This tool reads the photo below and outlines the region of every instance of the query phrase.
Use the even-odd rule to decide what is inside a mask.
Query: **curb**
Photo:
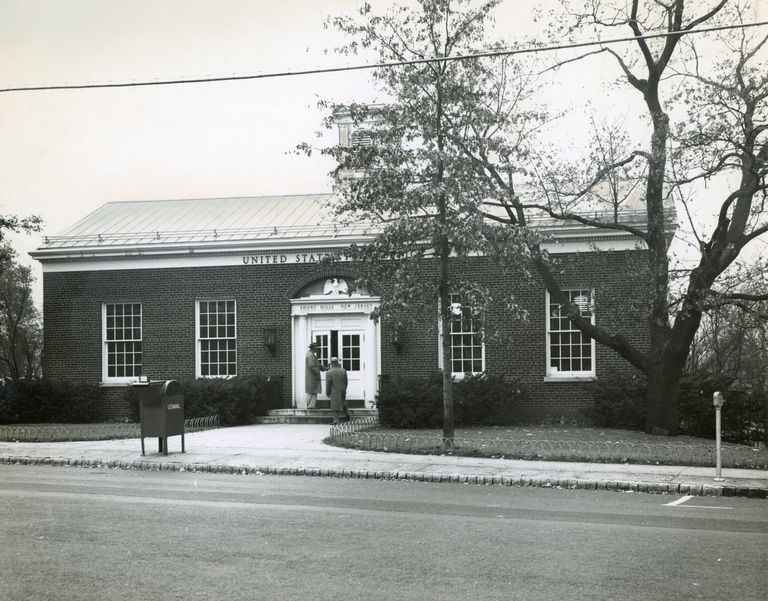
[[[641,481],[606,480],[489,475],[438,474],[419,472],[397,471],[373,471],[352,469],[287,467],[199,464],[184,464],[164,462],[155,463],[142,460],[137,461],[39,458],[9,456],[0,458],[0,464],[60,466],[92,468],[134,469],[150,471],[184,471],[228,474],[253,475],[307,476],[358,479],[397,480],[423,482],[546,488],[597,490],[659,494],[761,498],[768,498],[768,487],[734,486],[662,483]]]

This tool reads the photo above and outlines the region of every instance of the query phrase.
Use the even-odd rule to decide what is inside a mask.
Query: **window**
[[[116,303],[102,305],[103,357],[103,381],[127,382],[142,376],[142,308],[140,303]]]
[[[585,335],[573,325],[561,309],[561,305],[553,301],[547,292],[548,315],[547,320],[548,337],[547,354],[547,375],[555,377],[576,377],[595,376],[595,345],[594,340]],[[582,289],[578,290],[563,290],[570,302],[579,308],[581,316],[590,319],[594,324],[594,294],[592,290]]]
[[[484,347],[480,320],[472,313],[470,307],[462,307],[459,294],[453,293],[449,295],[453,317],[450,330],[451,360],[451,372],[456,375],[468,373],[479,373],[484,371]],[[442,353],[438,355],[442,358]]]
[[[236,310],[235,301],[229,300],[216,300],[212,301],[199,301],[197,307],[197,377],[228,377],[237,375],[236,324]]]

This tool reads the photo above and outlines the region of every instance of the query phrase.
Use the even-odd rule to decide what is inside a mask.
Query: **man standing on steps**
[[[333,424],[341,423],[341,418],[345,403],[348,380],[346,371],[339,364],[338,358],[334,357],[331,360],[331,367],[326,376],[326,391],[327,395],[330,399],[330,406],[333,418]]]
[[[321,379],[320,375],[321,371],[325,371],[325,367],[321,365],[316,355],[317,350],[320,346],[315,342],[311,342],[305,360],[305,389],[307,396],[307,409],[316,409],[317,394],[321,392]]]

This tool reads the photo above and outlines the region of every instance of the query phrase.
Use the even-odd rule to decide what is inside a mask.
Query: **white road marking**
[[[676,506],[686,502],[687,501],[694,497],[691,495],[687,495],[669,503],[665,504],[665,506]]]
[[[693,495],[686,495],[676,500],[663,505],[666,506],[679,506],[689,500],[693,498]],[[733,509],[732,507],[724,506],[705,506],[689,505],[685,505],[685,508],[713,509]]]

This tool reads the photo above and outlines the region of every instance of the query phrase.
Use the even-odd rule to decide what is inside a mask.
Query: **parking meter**
[[[721,410],[725,401],[723,394],[719,391],[715,391],[713,395],[713,405],[715,408],[716,426],[716,472],[715,481],[723,481],[722,475],[721,452]]]

